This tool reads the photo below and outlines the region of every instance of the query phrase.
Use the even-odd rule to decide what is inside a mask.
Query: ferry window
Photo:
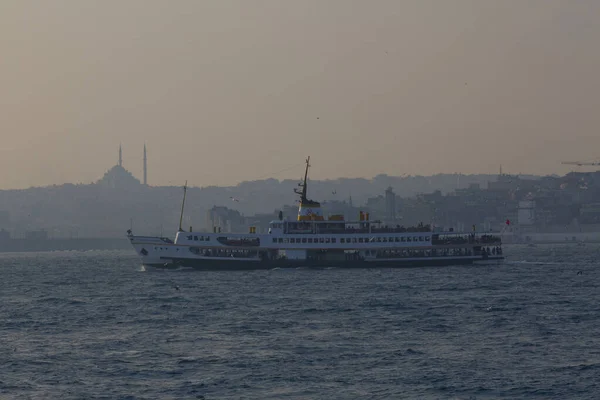
[[[290,243],[296,243],[296,239],[294,238],[290,238]],[[298,242],[299,244],[299,239]]]
[[[352,243],[356,243],[357,242],[357,238],[352,238]]]
[[[394,242],[394,238],[392,237],[390,237],[389,240],[389,242]]]
[[[278,238],[278,243],[283,243],[283,238]]]
[[[330,243],[330,238],[326,238],[325,241],[326,243]]]
[[[319,238],[319,243],[324,243],[324,238]]]
[[[421,235],[419,238],[419,241],[423,241],[423,237]]]
[[[425,238],[425,241],[429,241],[430,239],[429,235],[428,237],[427,235]]]
[[[198,238],[198,236],[194,236],[194,240],[196,241],[200,240]]]
[[[187,240],[192,240],[192,235],[188,235],[187,238]]]
[[[407,242],[411,242],[412,240],[412,238],[410,237],[408,237],[406,238]]]
[[[308,243],[313,243],[313,238],[308,238]]]
[[[307,239],[306,238],[302,238],[302,243],[307,243]]]
[[[364,239],[363,238],[359,238],[359,243],[363,243],[364,241]]]
[[[340,238],[340,243],[345,243],[345,238]]]
[[[284,238],[284,243],[289,243],[289,242],[288,238]]]
[[[383,237],[383,240],[381,240],[385,243],[387,243],[388,240],[387,237]]]
[[[401,242],[406,242],[406,238],[405,237],[401,237]]]
[[[273,243],[277,243],[277,238],[273,238],[272,241]]]
[[[336,238],[332,238],[331,241],[332,243],[336,243]]]
[[[382,241],[381,237],[377,237],[377,242],[381,242]]]
[[[395,237],[395,242],[400,242],[400,238],[399,237]]]

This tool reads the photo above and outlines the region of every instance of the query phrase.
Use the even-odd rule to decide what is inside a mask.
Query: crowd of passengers
[[[431,232],[431,226],[428,224],[424,226],[421,222],[418,226],[405,227],[400,225],[396,225],[396,227],[390,227],[386,226],[380,227],[371,227],[370,230],[371,233],[388,233],[421,232]],[[369,232],[369,228],[365,226],[364,228],[358,228],[360,229],[352,228],[346,228],[344,232],[351,233]]]
[[[404,250],[382,250],[377,252],[376,258],[417,257],[436,257],[459,256],[469,256],[473,255],[473,250],[470,248],[457,248],[455,249],[438,249],[416,250],[412,249]]]
[[[446,236],[444,235],[440,236],[434,235],[432,238],[432,244],[439,245],[466,244],[466,243],[475,244],[497,243],[501,239],[497,236],[485,234],[486,235],[476,236],[473,232],[473,234],[458,236]]]
[[[236,249],[207,248],[203,249],[196,247],[189,247],[189,251],[194,254],[209,257],[237,258],[246,258],[256,256],[257,252],[252,250]]]
[[[401,225],[397,225],[394,227],[386,226],[379,226],[372,222],[361,222],[359,228],[348,227],[344,224],[335,223],[329,224],[320,224],[316,226],[316,233],[393,233],[416,232],[431,232],[431,225],[420,223],[416,226],[405,227]],[[303,231],[310,232],[312,233],[312,223],[298,223],[288,227],[288,233],[299,233]]]
[[[482,254],[484,253],[488,255],[502,255],[502,248],[498,246],[494,247],[490,247],[482,248],[481,250]]]
[[[501,247],[497,246],[493,247],[482,248],[481,251],[475,251],[471,248],[427,249],[423,250],[413,249],[383,250],[377,251],[376,258],[414,257],[436,257],[459,256],[485,255],[489,256],[494,255],[501,255],[502,251]]]

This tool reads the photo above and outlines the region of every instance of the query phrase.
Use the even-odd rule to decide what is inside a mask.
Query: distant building
[[[245,220],[238,210],[233,210],[223,206],[214,206],[206,212],[206,221],[205,223],[206,229],[211,230],[216,229],[222,232],[233,232],[242,229],[245,223]]]
[[[133,186],[138,186],[142,183],[136,178],[128,171],[120,165],[116,165],[106,172],[104,176],[97,183],[97,184],[115,189],[123,189],[130,188]]]
[[[579,219],[581,223],[586,224],[596,224],[600,223],[600,203],[589,203],[581,206]]]
[[[513,176],[505,174],[498,176],[497,181],[488,181],[488,190],[497,191],[508,191],[517,189],[521,183],[521,179],[517,176]]]
[[[0,210],[0,226],[7,225],[9,224],[9,212],[7,211]]]
[[[43,230],[39,230],[35,231],[31,231],[25,232],[25,239],[30,240],[44,240],[48,239],[48,235],[47,231]]]
[[[147,155],[146,146],[144,143],[143,158],[143,184],[146,185],[147,185]]]
[[[385,208],[386,220],[391,222],[396,220],[396,195],[391,187],[388,187],[385,193]]]
[[[370,220],[381,219],[385,219],[386,213],[386,209],[385,198],[382,194],[377,196],[368,198],[365,205],[359,208],[363,211],[366,211],[370,213]]]
[[[3,229],[0,229],[0,241],[7,240],[11,239],[10,238],[10,233],[7,231]]]
[[[125,189],[133,187],[140,186],[142,183],[127,170],[123,167],[122,148],[120,144],[118,155],[118,164],[113,167],[104,174],[103,178],[97,181],[97,184],[114,189]],[[143,175],[144,185],[147,185],[147,166],[146,147],[144,144],[143,165]]]

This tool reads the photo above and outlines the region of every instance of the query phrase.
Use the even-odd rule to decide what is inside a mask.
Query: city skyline
[[[117,161],[112,165],[109,160],[106,168],[102,171],[98,171],[98,178],[90,182],[67,182],[38,186],[32,186],[25,189],[40,187],[56,186],[66,184],[94,184],[99,182],[106,178],[106,174],[112,172],[117,166],[120,171],[115,173],[118,175],[125,175],[133,177],[138,183],[147,186],[181,186],[181,182],[175,182],[171,179],[167,185],[150,185],[148,182],[147,165],[147,147],[144,143],[143,150],[142,166],[139,172],[138,166],[131,163],[126,163],[127,159],[124,155],[122,144],[118,146],[118,150]],[[324,179],[311,178],[309,173],[309,180],[327,181],[329,180],[333,181],[343,179],[351,180],[354,179],[361,179],[372,180],[377,178],[377,176],[387,176],[393,178],[423,177],[427,178],[438,175],[443,175],[450,176],[454,175],[465,176],[497,176],[535,177],[562,176],[555,174],[540,175],[521,173],[512,173],[505,171],[501,165],[496,173],[471,173],[467,174],[462,172],[448,173],[448,172],[429,175],[411,174],[406,174],[394,175],[382,173],[375,176],[357,177],[328,177]],[[293,177],[278,178],[277,176],[284,172],[292,170],[298,170],[305,167],[305,162],[300,164],[289,166],[281,171],[274,171],[273,176],[267,175],[247,180],[234,183],[230,185],[200,185],[188,184],[188,187],[206,187],[210,186],[219,187],[234,187],[245,182],[257,181],[273,179],[282,182],[286,180],[297,180]],[[571,165],[572,172],[592,172],[594,171],[585,169],[589,167],[585,165],[576,165]],[[0,190],[21,190],[9,188]],[[596,162],[593,167],[588,168],[595,168]]]
[[[496,174],[501,164],[507,174],[564,174],[578,167],[561,165],[561,161],[599,160],[600,88],[596,73],[600,66],[600,51],[594,43],[600,32],[600,4],[594,1],[462,1],[348,2],[339,0],[286,3],[265,0],[257,2],[181,1],[174,5],[159,1],[108,1],[94,4],[65,0],[48,3],[7,2],[0,14],[0,43],[5,61],[0,73],[2,117],[0,121],[0,169],[0,190],[57,184],[94,182],[113,164],[115,144],[123,143],[125,168],[143,178],[143,145],[148,145],[148,182],[153,185],[179,185],[186,180],[193,186],[226,186],[267,177],[299,179],[304,158],[311,155],[313,179],[413,175],[431,175],[437,173]]]

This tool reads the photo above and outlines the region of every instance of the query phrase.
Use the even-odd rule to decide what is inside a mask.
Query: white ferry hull
[[[432,267],[500,262],[505,258],[499,255],[489,256],[459,256],[376,258],[368,258],[356,260],[278,259],[262,259],[258,257],[210,257],[191,254],[189,251],[190,245],[180,245],[165,242],[163,238],[137,237],[132,236],[130,240],[134,248],[140,257],[144,266],[150,267],[171,269],[178,268],[190,268],[204,270],[252,270],[282,268],[394,268],[421,267]]]

